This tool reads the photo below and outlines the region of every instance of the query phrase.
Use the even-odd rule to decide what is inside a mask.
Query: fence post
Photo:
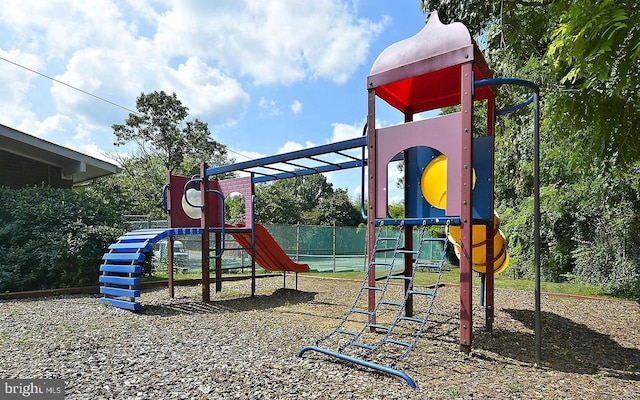
[[[296,225],[296,262],[299,262],[299,257],[300,239],[299,237],[300,233],[300,225],[298,222]]]
[[[333,273],[336,273],[336,228],[335,219],[333,222],[333,228],[332,232],[333,236],[332,250],[333,260]]]

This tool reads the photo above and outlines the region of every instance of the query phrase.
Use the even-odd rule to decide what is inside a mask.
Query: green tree
[[[207,124],[197,119],[188,120],[188,108],[183,105],[174,93],[169,95],[161,91],[140,95],[136,102],[138,114],[130,113],[124,124],[114,124],[115,145],[123,146],[131,141],[137,146],[131,155],[115,154],[122,168],[122,173],[101,180],[89,190],[99,193],[118,209],[127,214],[149,214],[156,218],[164,218],[164,213],[161,207],[162,197],[162,187],[167,183],[167,171],[181,175],[191,176],[200,173],[200,163],[204,161],[210,166],[226,165],[234,161],[227,156],[227,147],[213,140]],[[231,175],[218,177],[224,179]]]
[[[640,297],[640,257],[628,244],[638,241],[636,223],[640,214],[637,174],[640,164],[640,114],[636,110],[640,87],[638,74],[634,73],[640,59],[640,9],[635,2],[606,0],[488,0],[422,0],[424,10],[438,10],[442,22],[462,21],[481,45],[495,76],[516,76],[538,83],[542,91],[541,122],[542,267],[544,279],[555,280],[572,279],[601,285],[623,295]],[[511,256],[511,268],[519,277],[532,273],[533,260],[532,211],[533,169],[530,109],[498,118],[496,137],[496,205],[502,217],[502,227],[508,239]],[[500,87],[498,109],[521,102],[528,93],[517,87]]]
[[[322,225],[357,226],[362,220],[360,206],[352,203],[349,198],[347,191],[343,189],[334,190],[332,185],[323,174],[314,174],[269,182],[256,186],[256,199],[255,210],[256,218],[259,222],[268,223]]]
[[[181,167],[185,168],[184,162],[189,160],[206,161],[210,162],[226,155],[226,147],[211,138],[208,124],[197,119],[191,121],[187,120],[188,114],[188,108],[182,104],[175,94],[169,95],[162,91],[147,94],[141,93],[136,102],[138,114],[130,113],[124,124],[113,124],[113,130],[116,137],[115,146],[121,146],[132,141],[136,143],[139,156],[147,158],[159,155],[166,170],[172,172]]]

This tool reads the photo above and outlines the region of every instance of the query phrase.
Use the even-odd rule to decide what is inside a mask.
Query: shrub
[[[0,292],[32,290],[94,285],[98,285],[99,267],[102,255],[113,241],[124,232],[126,227],[119,211],[110,208],[94,194],[81,190],[56,189],[44,186],[19,189],[0,188]]]

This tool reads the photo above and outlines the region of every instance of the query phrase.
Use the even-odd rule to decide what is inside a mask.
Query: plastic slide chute
[[[252,250],[252,237],[251,233],[231,233],[234,238],[241,246],[245,248],[250,255],[255,258],[256,263],[266,270],[271,271],[309,272],[310,269],[308,264],[295,263],[286,253],[264,226],[260,224],[255,224],[255,251]],[[238,226],[228,225],[230,227],[243,227],[237,224]]]
[[[422,194],[426,201],[434,207],[442,209],[446,208],[447,166],[447,157],[444,155],[439,155],[432,160],[424,169],[421,179],[421,188]],[[472,250],[472,267],[474,271],[481,273],[485,273],[487,264],[486,253],[486,225],[482,224],[474,224],[472,227],[472,235],[473,239]],[[500,218],[494,212],[493,225],[493,253],[494,273],[497,274],[505,270],[509,263],[509,255],[506,246],[506,240],[504,234],[499,230],[500,222]],[[456,255],[460,258],[460,226],[449,226],[448,239],[453,244]],[[473,171],[473,183],[475,187],[476,176],[475,171]]]

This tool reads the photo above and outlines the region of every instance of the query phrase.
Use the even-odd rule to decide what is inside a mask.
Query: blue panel
[[[407,156],[405,161],[407,193],[405,212],[407,218],[441,218],[445,217],[445,211],[431,206],[422,195],[421,180],[423,171],[432,159],[442,154],[436,150],[426,147],[417,147],[407,150]],[[493,214],[491,207],[491,200],[493,181],[493,161],[492,157],[493,145],[493,137],[484,136],[474,139],[473,149],[474,167],[476,178],[473,194],[474,211],[473,219],[492,220]]]
[[[141,281],[141,277],[131,277],[133,278],[128,277],[110,276],[105,276],[103,275],[99,277],[99,282],[102,283],[118,285],[129,286],[136,286],[140,285]]]
[[[130,262],[136,261],[134,262],[140,262],[144,261],[146,257],[146,253],[105,253],[102,258],[103,260],[117,262],[123,262],[121,263]]]
[[[421,181],[423,172],[426,167],[433,159],[442,154],[438,151],[428,147],[416,147],[407,150],[407,154],[405,162],[406,174],[405,182],[407,194],[405,213],[406,218],[440,218],[445,216],[445,211],[434,207],[425,200],[422,194]]]
[[[203,233],[205,229],[201,228],[173,228],[172,231],[172,235],[199,235]]]
[[[110,244],[109,249],[115,252],[148,252],[154,246],[150,243],[145,241],[146,242],[138,242],[120,243]]]
[[[478,219],[491,221],[493,218],[493,211],[491,207],[491,197],[493,193],[493,161],[492,157],[493,145],[493,137],[487,136],[475,138],[473,146],[474,168],[477,178],[473,193],[473,218]]]
[[[103,264],[99,267],[101,272],[122,273],[127,273],[140,274],[142,271],[142,266],[138,265],[121,265],[107,264]]]
[[[117,299],[105,298],[101,298],[101,303],[116,307],[130,310],[135,311],[139,311],[141,308],[141,304],[137,302],[130,302],[122,300]]]
[[[133,298],[140,297],[141,291],[136,289],[136,290],[127,289],[111,287],[104,287],[104,286],[100,288],[100,293],[113,296],[117,296]]]

